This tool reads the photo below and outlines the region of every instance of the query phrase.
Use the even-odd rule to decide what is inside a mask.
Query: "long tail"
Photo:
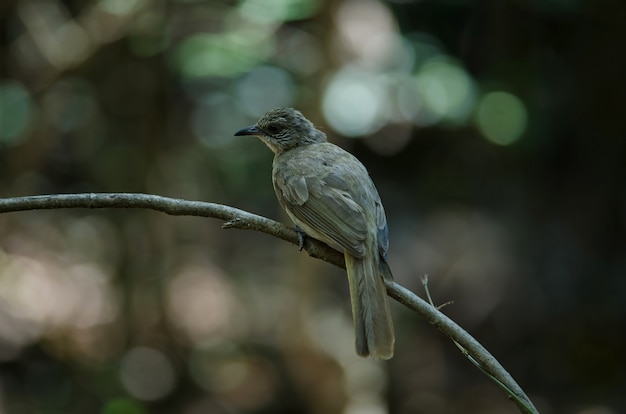
[[[376,359],[388,359],[393,356],[395,339],[393,325],[385,287],[379,268],[378,251],[376,249],[362,258],[357,258],[347,253],[344,254],[349,283],[356,340],[356,352],[363,357],[370,356]]]

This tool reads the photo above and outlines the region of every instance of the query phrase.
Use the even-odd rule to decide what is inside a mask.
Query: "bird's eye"
[[[274,124],[270,124],[269,126],[268,124],[267,131],[271,134],[275,134],[279,133],[281,129],[278,125]]]

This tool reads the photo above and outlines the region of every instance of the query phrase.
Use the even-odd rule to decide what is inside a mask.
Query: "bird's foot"
[[[307,235],[304,231],[297,226],[294,227],[294,228],[298,236],[298,243],[299,251],[302,251],[304,248],[305,243]]]

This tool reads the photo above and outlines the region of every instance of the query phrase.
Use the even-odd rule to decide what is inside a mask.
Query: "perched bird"
[[[279,202],[299,229],[309,236],[324,242],[344,254],[349,283],[356,340],[356,352],[361,356],[370,356],[377,359],[390,359],[394,354],[394,331],[383,278],[392,278],[386,259],[388,247],[388,231],[385,213],[378,193],[366,169],[356,157],[339,147],[327,141],[326,135],[318,129],[298,111],[292,108],[280,108],[268,112],[256,124],[236,132],[235,136],[250,135],[259,137],[274,153],[272,178],[275,192]]]

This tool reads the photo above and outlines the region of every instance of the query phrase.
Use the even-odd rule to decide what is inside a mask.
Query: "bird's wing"
[[[380,198],[377,193],[377,198],[375,202],[376,210],[376,223],[378,231],[377,238],[378,247],[380,256],[385,260],[387,259],[387,253],[389,246],[388,229],[385,212]]]
[[[356,257],[362,257],[365,253],[365,246],[364,242],[367,236],[368,228],[366,218],[362,207],[355,200],[349,188],[347,180],[353,177],[350,173],[346,178],[332,172],[316,176],[286,175],[278,174],[275,178],[276,189],[282,199],[285,208],[304,225],[319,234],[309,234],[313,237],[322,239],[327,238]]]
[[[351,195],[351,199],[355,199],[358,205],[373,209],[373,213],[377,231],[377,243],[380,256],[386,260],[389,243],[388,236],[388,229],[385,212],[379,194],[366,169],[364,167],[355,169],[341,170],[340,174],[336,172],[328,175],[325,180],[328,185],[346,192]],[[350,188],[349,183],[358,183],[358,187],[354,185]]]

